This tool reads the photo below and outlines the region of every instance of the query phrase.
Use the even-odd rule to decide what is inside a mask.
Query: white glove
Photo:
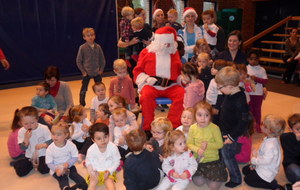
[[[157,79],[153,77],[148,77],[146,81],[147,84],[152,86],[156,83],[154,82],[157,82]]]

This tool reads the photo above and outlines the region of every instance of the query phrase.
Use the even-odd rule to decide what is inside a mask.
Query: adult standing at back
[[[186,7],[184,10],[183,14],[183,18],[185,25],[183,29],[178,31],[178,34],[183,38],[185,46],[185,53],[184,57],[187,61],[188,60],[193,56],[193,52],[196,41],[200,38],[202,38],[201,31],[200,27],[195,24],[196,18],[197,20],[198,15],[194,8],[190,7]]]
[[[162,27],[164,27],[166,22],[164,13],[162,9],[156,9],[153,13],[153,22],[152,26],[153,24],[152,31],[154,32],[158,29]]]
[[[242,36],[240,31],[239,30],[235,30],[231,32],[230,32],[228,36],[227,44],[227,48],[225,50],[221,52],[217,55],[216,60],[218,59],[222,59],[224,60],[233,62],[237,64],[246,64],[247,57],[245,53],[242,50]]]

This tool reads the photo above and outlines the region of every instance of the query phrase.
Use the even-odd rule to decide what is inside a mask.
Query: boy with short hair
[[[149,152],[148,150],[144,149],[144,145],[146,141],[146,135],[144,131],[140,129],[136,129],[129,132],[126,136],[126,140],[127,144],[132,152],[127,158],[124,165],[124,184],[127,190],[134,190],[138,189],[141,190],[152,189],[157,186],[160,180],[160,173],[159,168],[161,163],[160,162],[158,154],[154,152]]]
[[[98,83],[96,83],[92,86],[93,92],[94,92],[96,96],[93,97],[91,102],[90,115],[90,120],[93,124],[95,122],[97,118],[96,116],[96,112],[98,109],[99,105],[103,103],[107,103],[108,101],[108,97],[106,97],[106,87],[104,83],[102,82]]]
[[[127,42],[130,40],[130,36],[131,36],[133,32],[132,29],[130,21],[134,18],[134,9],[128,6],[126,6],[122,8],[121,13],[122,17],[119,24],[120,30],[120,37],[123,42]],[[127,47],[125,53],[125,59],[128,60],[129,60],[132,54],[132,47]]]
[[[224,140],[224,146],[221,151],[225,164],[228,169],[230,177],[230,181],[225,184],[226,187],[233,188],[241,184],[242,180],[241,173],[239,169],[238,164],[235,157],[237,146],[238,146],[237,141],[239,136],[242,136],[245,130],[248,123],[249,113],[249,108],[247,103],[245,94],[239,86],[240,79],[240,75],[237,69],[227,66],[220,70],[217,74],[215,78],[218,88],[225,96],[219,114],[219,126],[221,130]]]
[[[105,65],[105,59],[101,46],[94,41],[95,39],[95,32],[93,28],[84,28],[82,33],[83,35],[83,39],[87,42],[85,43],[79,47],[79,49],[76,60],[77,65],[83,76],[81,89],[80,92],[80,105],[85,106],[86,104],[85,100],[86,92],[88,89],[88,85],[91,78],[93,78],[96,84],[97,83],[102,82],[102,78],[101,75],[103,72]]]
[[[170,9],[167,13],[168,18],[168,22],[167,22],[166,26],[170,26],[174,28],[177,32],[178,30],[183,28],[182,25],[177,22],[176,22],[178,18],[178,13],[176,9]]]

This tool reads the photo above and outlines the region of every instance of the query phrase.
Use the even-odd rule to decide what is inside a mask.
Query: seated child
[[[285,120],[280,117],[273,115],[267,115],[264,119],[261,128],[262,132],[266,135],[258,151],[257,150],[257,155],[253,154],[254,155],[251,159],[251,165],[246,165],[248,166],[243,167],[242,171],[245,176],[244,179],[245,183],[251,187],[267,189],[277,189],[280,187],[277,182],[275,178],[279,171],[281,159],[281,155],[280,144],[278,137],[282,134],[285,128]]]
[[[144,131],[140,129],[136,129],[131,131],[127,134],[125,138],[128,146],[132,152],[126,159],[124,166],[124,184],[127,190],[146,190],[155,188],[158,184],[160,180],[160,172],[159,168],[161,164],[159,158],[158,154],[154,153],[155,152],[150,152],[144,148],[146,141],[146,135]]]
[[[166,26],[170,26],[172,27],[178,32],[179,29],[183,29],[182,25],[177,22],[176,22],[178,18],[178,13],[176,9],[170,9],[167,13],[168,19],[168,23],[167,21]]]
[[[96,96],[92,98],[91,104],[90,115],[90,120],[93,124],[96,120],[96,111],[98,110],[98,106],[103,103],[107,103],[108,101],[108,97],[106,97],[106,88],[104,83],[100,82],[101,83],[95,83],[92,87],[93,90]]]
[[[103,103],[98,106],[98,110],[96,111],[97,119],[95,122],[96,123],[103,123],[107,125],[109,125],[109,118],[111,114],[109,110],[108,104],[107,103]]]
[[[14,115],[14,116],[11,127],[12,130],[8,138],[7,143],[8,150],[10,157],[14,160],[10,162],[10,165],[13,166],[16,161],[25,157],[25,151],[21,149],[18,143],[18,132],[22,126],[21,127],[20,119],[18,115],[19,111],[19,109],[16,109]]]
[[[181,131],[185,134],[185,138],[187,139],[190,126],[193,124],[194,124],[195,120],[194,115],[194,109],[190,107],[189,108],[185,108],[181,115],[181,123],[182,125],[176,128],[176,130],[180,130]]]
[[[204,84],[205,88],[205,92],[207,91],[210,81],[214,78],[212,74],[211,73],[212,63],[210,57],[208,53],[200,53],[198,56],[197,60],[198,72],[199,73],[198,77]]]
[[[285,133],[280,136],[280,139],[283,152],[283,162],[282,162],[285,173],[288,180],[293,184],[300,180],[300,127],[300,115],[299,113],[295,113],[288,117],[288,122],[290,129],[291,127],[292,132]]]
[[[80,189],[87,190],[87,185],[84,178],[78,173],[74,164],[77,160],[78,155],[78,151],[75,145],[71,141],[67,140],[70,134],[69,131],[69,126],[64,122],[60,122],[51,127],[52,138],[53,142],[49,146],[46,151],[46,163],[50,169],[50,173],[59,183],[60,189],[63,190],[79,188]],[[73,180],[76,184],[70,188],[68,176]]]
[[[109,127],[102,123],[96,123],[91,126],[89,130],[90,137],[91,137],[94,143],[87,151],[86,162],[87,169],[89,175],[87,181],[89,185],[89,190],[96,190],[96,185],[105,185],[106,189],[109,190],[115,189],[116,174],[116,170],[120,163],[120,155],[118,149],[116,145],[109,141]]]
[[[51,134],[47,126],[38,123],[38,110],[32,106],[28,106],[22,108],[18,114],[22,128],[18,131],[18,143],[21,149],[25,151],[25,158],[19,160],[15,162],[14,167],[17,175],[21,177],[25,176],[35,167],[41,174],[45,174],[49,172],[49,169],[45,163],[45,159],[46,149],[51,142]]]
[[[201,53],[208,53],[210,55],[210,59],[214,59],[216,55],[215,54],[211,54],[213,53],[210,48],[210,47],[207,42],[204,38],[201,38],[197,40],[194,48],[193,51],[194,54],[190,61],[191,63],[192,61],[192,63],[197,65],[198,54],[199,55]]]

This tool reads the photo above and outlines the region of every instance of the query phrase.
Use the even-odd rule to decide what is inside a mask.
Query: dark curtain
[[[59,67],[62,76],[81,75],[76,65],[76,57],[79,46],[84,43],[82,36],[82,29],[86,27],[93,27],[96,32],[96,42],[100,44],[104,52],[106,59],[106,65],[105,70],[111,70],[113,61],[118,57],[117,40],[116,3],[114,0],[0,0],[0,45],[12,67],[7,72],[0,68],[0,84],[35,80],[39,80],[43,78],[43,73],[47,66],[54,65]]]

